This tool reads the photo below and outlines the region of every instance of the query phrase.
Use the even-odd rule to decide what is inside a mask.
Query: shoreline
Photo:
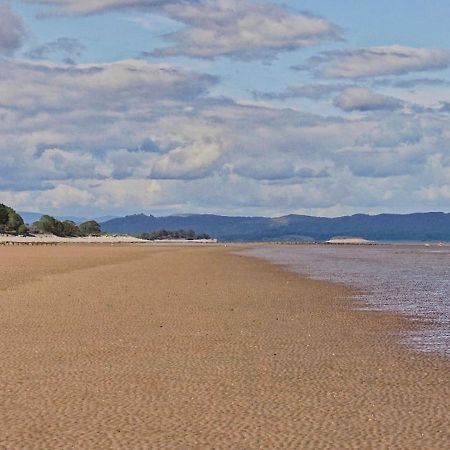
[[[2,250],[8,256],[0,263],[5,275],[0,284],[0,305],[3,372],[0,381],[5,388],[0,418],[5,426],[0,432],[0,446],[68,447],[169,448],[378,448],[439,449],[449,443],[450,363],[438,356],[419,354],[400,345],[390,331],[411,329],[410,321],[390,313],[354,310],[349,295],[356,290],[335,283],[310,279],[263,260],[233,253],[248,246],[127,246],[13,247]]]
[[[177,245],[194,244],[213,244],[218,243],[214,240],[199,239],[189,240],[180,239],[176,240],[154,240],[154,241],[142,239],[129,235],[110,235],[94,236],[72,237],[60,237],[53,235],[19,236],[0,235],[0,245],[35,245],[80,244],[159,244],[173,244]]]
[[[324,254],[310,252],[281,254],[273,251],[277,246],[265,245],[245,250],[241,254],[245,256],[255,258],[275,265],[289,272],[311,279],[330,282],[342,286],[348,286],[355,291],[349,300],[356,299],[355,310],[386,313],[400,316],[412,324],[412,329],[410,333],[399,334],[398,338],[403,346],[418,352],[446,358],[450,358],[450,349],[448,345],[448,316],[443,315],[439,316],[436,307],[438,300],[433,303],[429,302],[426,310],[420,307],[420,301],[425,301],[423,288],[419,287],[413,292],[407,289],[404,283],[396,284],[369,271],[361,272],[353,266],[346,266],[345,258],[358,258],[359,252],[341,254],[329,253],[325,261]],[[389,251],[383,255],[384,264],[388,264],[389,258],[411,248],[411,246],[393,243]],[[372,264],[380,264],[380,258],[372,260],[368,258],[370,253],[364,252],[360,262],[372,261]],[[398,294],[404,301],[407,297],[414,300],[416,293],[421,300],[403,303],[396,298]],[[331,259],[338,267],[341,261],[344,265],[340,270],[327,263]],[[376,281],[368,281],[361,273],[365,273],[367,277],[374,276]],[[320,255],[321,259],[307,259],[311,255]],[[432,251],[428,253],[449,253],[444,251]],[[390,297],[394,298],[392,302],[385,300]],[[359,245],[352,246],[353,252]],[[428,289],[433,290],[431,283]],[[411,308],[413,304],[417,309]],[[387,250],[386,245],[383,250]],[[399,276],[403,275],[400,271]]]
[[[414,355],[435,358],[450,364],[450,357],[437,351],[422,351],[405,342],[402,338],[402,334],[408,335],[425,330],[427,326],[435,321],[430,318],[425,318],[414,314],[377,308],[366,299],[367,291],[361,288],[344,281],[340,281],[317,278],[305,272],[297,271],[288,264],[279,262],[272,261],[261,256],[257,256],[245,253],[246,250],[253,250],[249,248],[238,251],[234,254],[273,266],[279,269],[281,273],[290,274],[302,280],[307,280],[319,283],[342,290],[343,294],[334,298],[334,302],[337,303],[339,308],[348,309],[348,313],[360,313],[372,315],[375,321],[378,315],[381,319],[387,318],[398,322],[399,328],[388,329],[387,332],[379,336],[373,336],[374,338],[385,342],[387,346],[395,347],[398,352],[404,351],[410,352]]]

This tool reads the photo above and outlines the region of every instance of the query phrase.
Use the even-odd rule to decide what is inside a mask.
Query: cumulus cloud
[[[179,70],[168,64],[152,64],[139,60],[128,60],[105,64],[89,64],[73,66],[42,61],[38,62],[22,60],[0,60],[0,92],[1,102],[4,107],[21,108],[42,112],[50,110],[70,109],[74,112],[82,110],[89,110],[93,113],[107,103],[109,113],[127,108],[134,100],[144,107],[145,103],[158,101],[166,104],[178,100],[188,100],[205,93],[216,81],[215,77]]]
[[[360,78],[405,74],[412,72],[437,70],[444,69],[450,66],[450,50],[431,48],[415,48],[396,45],[381,47],[372,47],[363,49],[336,51],[325,52],[318,56],[310,58],[306,65],[294,66],[293,69],[304,70],[313,70],[316,74],[328,78]]]
[[[155,179],[194,179],[208,176],[221,155],[221,148],[217,143],[209,142],[195,142],[191,145],[174,149],[156,160],[151,171],[150,176]]]
[[[70,179],[94,179],[138,177],[147,177],[160,154],[190,144],[183,135],[177,140],[177,133],[163,135],[158,143],[156,122],[163,117],[189,110],[188,104],[195,98],[201,103],[202,97],[215,82],[214,77],[181,70],[166,64],[154,64],[131,60],[99,65],[71,65],[29,61],[0,60],[0,95],[2,99],[0,109],[0,132],[2,139],[0,146],[0,170],[5,179],[0,183],[3,187],[16,178],[29,188],[31,179],[35,188],[46,189],[52,182]]]
[[[72,213],[79,208],[88,213],[118,213],[138,211],[161,213],[196,211],[231,213],[275,214],[289,212],[308,212],[386,208],[418,199],[437,208],[446,197],[432,193],[444,192],[448,181],[448,145],[450,126],[447,115],[434,111],[385,110],[385,114],[370,114],[355,118],[318,116],[293,110],[240,104],[228,99],[216,99],[206,95],[217,80],[209,76],[182,70],[177,67],[131,60],[105,64],[71,65],[32,61],[7,60],[0,60],[0,199],[24,210],[29,208]],[[424,185],[428,190],[428,197],[418,197]]]
[[[10,7],[8,4],[0,3],[0,54],[10,55],[22,45],[25,37],[25,29],[21,19]]]
[[[29,3],[36,3],[55,7],[58,12],[76,14],[90,14],[103,12],[111,10],[117,10],[131,8],[152,8],[171,1],[171,0],[102,0],[25,0]]]
[[[185,25],[183,29],[166,36],[174,45],[158,49],[151,54],[165,56],[183,55],[201,58],[213,58],[223,56],[245,59],[265,59],[275,57],[278,53],[313,46],[327,40],[335,40],[340,38],[340,31],[337,26],[322,18],[293,12],[276,5],[248,0],[196,0],[192,1],[178,0],[167,1],[153,0],[87,0],[83,1],[73,0],[66,1],[58,0],[32,0],[33,2],[55,6],[61,12],[76,14],[90,14],[113,10],[134,8],[143,9],[160,14]]]
[[[220,56],[229,56],[245,59],[270,58],[275,56],[280,52],[316,45],[325,40],[337,39],[339,35],[338,28],[322,18],[289,12],[277,6],[242,0],[204,0],[198,3],[194,2],[178,4],[169,4],[163,9],[170,17],[187,25],[185,29],[174,33],[167,37],[176,42],[174,46],[163,48],[156,51],[157,55],[184,55],[203,58],[212,58]]]
[[[389,148],[374,149],[362,148],[360,149],[356,148],[351,150],[341,152],[338,157],[344,161],[354,175],[359,177],[376,178],[387,178],[407,175],[411,176],[420,173],[427,156],[422,152],[413,149]]]
[[[302,180],[326,177],[330,176],[327,170],[329,165],[321,161],[309,161],[305,163],[299,157],[283,158],[278,156],[257,162],[253,159],[243,157],[242,160],[230,165],[232,172],[244,177],[256,180],[277,181],[282,181],[291,184]]]
[[[295,86],[290,86],[283,91],[279,92],[261,92],[255,91],[253,96],[257,99],[268,100],[287,100],[295,98],[304,98],[316,100],[328,97],[330,94],[341,91],[347,87],[347,85],[339,84],[307,84],[309,85]]]
[[[58,209],[68,203],[71,204],[76,204],[84,207],[93,201],[93,195],[85,190],[63,183],[56,185],[53,189],[48,190],[45,194],[41,194],[37,202],[41,204],[44,203],[48,207],[52,209]]]
[[[398,88],[410,89],[415,88],[421,86],[432,87],[436,87],[449,86],[450,82],[446,80],[441,79],[429,78],[413,78],[411,79],[384,79],[378,80],[374,83],[378,86],[390,86]]]
[[[441,112],[449,113],[450,111],[450,102],[441,102],[440,104],[440,108],[438,110]]]
[[[339,96],[334,99],[334,105],[339,108],[347,112],[356,111],[361,111],[365,112],[382,110],[387,111],[392,111],[397,110],[403,107],[403,102],[396,98],[380,94],[365,88],[348,88],[342,92]]]

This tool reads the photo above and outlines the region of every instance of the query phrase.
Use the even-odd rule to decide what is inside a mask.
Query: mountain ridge
[[[411,241],[443,240],[450,241],[450,213],[438,212],[399,214],[385,213],[376,215],[358,214],[333,218],[291,214],[273,218],[265,217],[226,216],[211,214],[186,214],[157,217],[152,215],[140,214],[131,215],[106,221],[101,224],[103,232],[112,233],[137,233],[157,231],[161,229],[171,230],[192,228],[198,233],[206,233],[221,240],[232,241],[272,241],[293,240],[320,241],[329,239],[337,235],[342,236],[357,236],[371,240],[388,240]]]

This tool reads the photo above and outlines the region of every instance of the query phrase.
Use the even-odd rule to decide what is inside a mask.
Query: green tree
[[[23,235],[24,236],[28,235],[29,231],[27,226],[25,224],[21,224],[18,229],[17,231],[19,235]]]
[[[8,222],[9,218],[8,207],[3,204],[0,204],[0,225],[2,225],[6,226]]]
[[[91,220],[80,224],[79,229],[82,235],[100,235],[101,233],[101,228],[99,224],[94,220]]]
[[[46,234],[53,234],[57,236],[64,236],[64,224],[53,217],[48,215],[43,215],[40,220],[33,224],[41,233]]]
[[[64,236],[73,237],[80,236],[81,233],[79,228],[75,223],[75,222],[69,220],[65,220],[67,221],[62,222]]]
[[[73,221],[67,220],[62,222],[49,215],[43,215],[41,219],[33,224],[32,228],[37,229],[40,233],[47,234],[52,234],[61,237],[76,237],[82,234],[78,226]]]
[[[162,230],[138,234],[137,237],[146,240],[150,240],[175,239],[173,240],[180,239],[185,239],[189,240],[200,239],[210,239],[209,235],[205,233],[198,235],[192,230],[186,230],[180,229],[182,230],[169,231],[164,229]]]
[[[24,224],[24,222],[21,216],[15,212],[15,210],[3,204],[0,204],[0,233],[17,233],[20,226]]]
[[[37,228],[41,233],[46,234],[53,234],[55,226],[56,219],[51,216],[47,215],[43,215],[38,221],[33,224],[35,228]]]
[[[9,215],[7,225],[8,229],[16,231],[18,231],[19,227],[24,224],[24,222],[21,216],[14,211],[12,209],[9,213]]]

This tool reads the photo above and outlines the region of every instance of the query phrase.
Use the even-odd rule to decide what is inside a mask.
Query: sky
[[[450,212],[450,36],[448,29],[450,2],[442,0],[283,0],[0,0],[0,201],[22,211],[36,211],[59,215],[97,216],[142,213],[160,215],[191,213],[279,216],[292,213],[326,216],[437,211]]]

